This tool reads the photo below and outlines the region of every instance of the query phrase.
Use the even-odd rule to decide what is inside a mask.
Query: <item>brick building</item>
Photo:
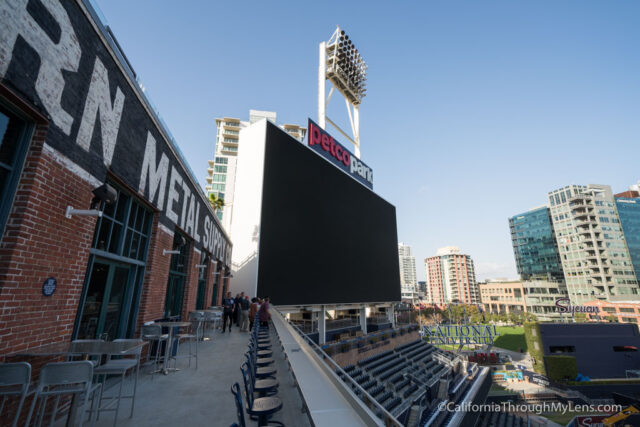
[[[624,302],[610,302],[599,300],[595,300],[582,304],[585,306],[594,306],[598,308],[598,313],[586,313],[587,318],[592,321],[606,321],[609,316],[615,317],[617,322],[622,323],[633,323],[640,326],[640,304],[634,301]]]
[[[187,313],[219,302],[224,288],[229,286],[231,243],[173,139],[136,81],[136,76],[112,35],[88,2],[80,0],[34,2],[20,1],[0,2],[0,192],[0,357],[49,343],[79,338],[105,337],[109,339],[135,336],[143,322]],[[110,187],[115,200],[92,190]]]
[[[438,249],[436,256],[430,257],[425,259],[425,265],[427,296],[429,302],[442,305],[451,302],[459,302],[467,304],[476,304],[480,303],[480,297],[477,285],[473,261],[469,255],[461,254],[458,247],[450,246]]]

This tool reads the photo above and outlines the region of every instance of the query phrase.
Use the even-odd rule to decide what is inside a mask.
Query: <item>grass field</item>
[[[505,349],[517,352],[521,349],[525,352],[527,352],[527,346],[524,334],[524,328],[515,326],[496,326],[499,335],[494,341],[494,346]],[[437,344],[438,347],[444,350],[449,350],[454,351],[458,350],[458,345],[449,345]],[[471,345],[465,345],[462,350],[471,350],[480,349],[481,346]]]
[[[494,341],[494,346],[505,349],[518,352],[521,348],[523,352],[527,352],[527,346],[524,334],[524,327],[515,327],[503,326],[497,328],[499,335]]]

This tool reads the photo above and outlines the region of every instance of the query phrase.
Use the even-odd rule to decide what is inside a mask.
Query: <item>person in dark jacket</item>
[[[239,304],[240,294],[236,294],[234,301],[233,311],[232,315],[233,321],[236,325],[237,326],[239,326],[239,318],[240,306]]]
[[[231,292],[227,292],[227,297],[222,300],[223,310],[223,324],[222,333],[224,333],[226,328],[227,322],[229,322],[229,332],[231,332],[232,320],[233,309],[235,305],[235,300],[231,296]]]

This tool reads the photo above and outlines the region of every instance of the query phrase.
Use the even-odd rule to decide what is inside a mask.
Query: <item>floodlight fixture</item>
[[[327,121],[331,124],[350,141],[354,144],[354,152],[356,157],[360,158],[359,106],[366,95],[365,85],[368,67],[357,49],[344,30],[338,27],[328,41],[320,43],[319,86],[318,101],[318,125],[325,130]],[[351,136],[334,123],[326,114],[327,106],[336,88],[343,95],[347,108],[349,121],[352,131]],[[332,85],[327,96],[326,85],[327,79]]]

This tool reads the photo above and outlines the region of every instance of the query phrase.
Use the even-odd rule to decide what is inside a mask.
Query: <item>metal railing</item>
[[[335,376],[337,371],[342,378],[337,378],[337,380],[349,385],[356,390],[361,401],[371,409],[379,416],[386,426],[393,426],[402,427],[402,424],[378,402],[348,374],[328,355],[297,326],[282,316],[277,309],[272,310],[282,317],[300,336],[311,348],[331,369]]]

